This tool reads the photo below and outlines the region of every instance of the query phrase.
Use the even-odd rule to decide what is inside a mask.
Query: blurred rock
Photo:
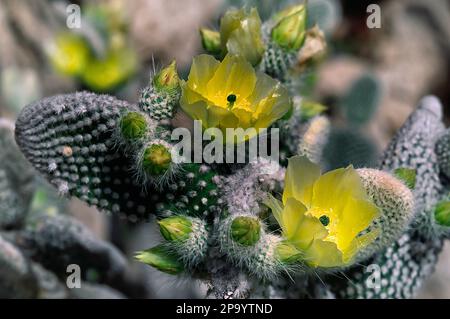
[[[130,31],[136,45],[138,53],[144,60],[151,61],[152,55],[166,62],[172,59],[176,59],[179,67],[183,68],[189,65],[193,57],[199,50],[201,46],[201,42],[198,29],[202,26],[210,24],[211,18],[215,16],[220,6],[222,0],[211,0],[207,1],[199,0],[187,0],[183,1],[175,0],[154,0],[150,1],[142,0],[131,1],[126,3],[126,9],[128,10],[130,18]]]
[[[41,215],[36,217],[30,223],[22,235],[23,239],[23,248],[28,251],[32,259],[40,263],[60,275],[66,274],[67,266],[71,264],[76,264],[81,268],[83,277],[84,278],[91,276],[91,279],[101,282],[107,282],[112,280],[116,277],[122,275],[127,264],[125,257],[112,245],[95,237],[84,225],[72,218],[60,215],[54,216]]]
[[[38,288],[38,284],[32,273],[31,268],[29,263],[19,249],[0,235],[0,298],[34,298],[37,296]]]
[[[107,286],[103,285],[93,284],[85,282],[82,282],[80,288],[74,288],[70,290],[71,298],[80,299],[122,299],[126,297],[119,292]]]

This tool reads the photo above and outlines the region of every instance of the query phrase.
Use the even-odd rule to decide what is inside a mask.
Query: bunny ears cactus
[[[366,292],[361,286],[364,270],[357,268],[375,260],[394,273],[388,259],[393,255],[402,260],[404,250],[410,249],[408,239],[417,244],[423,242],[433,248],[421,258],[416,251],[413,258],[396,267],[408,268],[411,263],[418,269],[414,278],[422,278],[427,271],[427,260],[435,258],[444,238],[448,235],[449,213],[445,183],[440,180],[441,174],[448,175],[448,132],[442,127],[440,105],[429,99],[415,112],[387,150],[379,169],[345,167],[321,173],[322,149],[328,138],[330,125],[321,105],[303,101],[297,96],[291,97],[283,84],[289,81],[294,64],[305,65],[324,50],[323,36],[317,27],[306,30],[307,5],[301,4],[283,10],[263,23],[255,10],[234,10],[227,12],[221,21],[220,32],[201,29],[204,47],[222,61],[208,55],[201,55],[194,58],[187,81],[180,80],[174,62],[156,74],[142,91],[137,106],[108,96],[83,92],[47,98],[25,107],[16,124],[16,140],[27,159],[64,195],[77,196],[89,204],[133,222],[148,220],[150,215],[156,215],[162,236],[160,243],[137,254],[137,260],[170,274],[185,273],[208,282],[214,297],[243,296],[238,291],[274,291],[276,286],[291,289],[281,283],[289,276],[311,283],[311,287],[295,286],[296,296],[313,294],[320,285],[310,274],[320,271],[324,275],[338,271],[346,275],[359,274],[355,279],[360,291],[355,294],[346,285],[326,278],[335,296],[358,296]],[[202,122],[203,129],[252,128],[279,128],[289,155],[288,163],[273,163],[261,159],[240,165],[177,162],[174,142],[170,138],[174,115],[181,110]]]

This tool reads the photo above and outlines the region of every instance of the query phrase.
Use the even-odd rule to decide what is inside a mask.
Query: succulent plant
[[[442,120],[442,107],[435,97],[426,97],[393,139],[376,168],[346,166],[331,170],[320,167],[326,163],[326,141],[332,138],[329,122],[324,115],[316,114],[302,118],[300,97],[293,97],[293,106],[283,86],[289,83],[298,51],[307,43],[308,31],[303,25],[305,6],[287,8],[260,25],[253,10],[249,17],[243,12],[230,12],[231,20],[251,19],[252,30],[247,29],[245,23],[238,28],[222,28],[220,38],[228,50],[242,50],[242,58],[223,54],[221,62],[204,55],[197,58],[186,82],[179,80],[174,63],[157,73],[144,91],[137,106],[110,96],[82,92],[46,98],[26,106],[16,122],[16,142],[30,163],[54,185],[62,195],[74,196],[102,210],[133,222],[148,221],[151,215],[156,216],[162,235],[161,242],[136,254],[138,260],[166,273],[187,275],[207,282],[210,296],[222,298],[257,297],[306,297],[366,298],[411,297],[426,277],[431,273],[446,234],[447,211],[442,202],[447,200],[447,183],[439,170],[446,169],[447,136]],[[177,161],[176,144],[170,137],[175,127],[173,117],[182,108],[194,119],[203,119],[203,129],[222,129],[239,126],[280,129],[287,161],[274,162],[260,155],[244,163],[214,163]],[[72,248],[81,249],[81,256],[96,256],[89,249],[94,249],[102,258],[115,260],[107,263],[122,270],[121,258],[108,245],[97,243],[85,234],[81,226],[58,217],[54,219],[39,218],[35,227],[29,226],[25,242],[44,265],[58,267],[66,263],[64,251]],[[264,49],[258,62],[245,41],[228,45],[235,33],[260,33]],[[380,285],[368,286],[366,269],[373,264],[382,272]],[[42,260],[47,248],[60,252],[51,265]],[[286,24],[296,28],[294,39],[284,33]],[[242,144],[235,140],[227,140],[234,148]],[[347,138],[346,143],[351,147],[357,139]],[[348,280],[339,279],[336,273],[343,273]],[[338,156],[339,148],[327,157]],[[273,112],[272,105],[284,105]],[[236,88],[235,78],[241,85]]]

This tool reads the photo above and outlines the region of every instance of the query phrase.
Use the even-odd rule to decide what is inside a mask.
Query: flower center
[[[236,101],[237,98],[235,94],[231,94],[227,96],[228,106],[231,107],[233,106]]]
[[[323,226],[328,226],[330,222],[330,220],[328,216],[324,215],[323,215],[319,217],[319,221],[321,222]]]

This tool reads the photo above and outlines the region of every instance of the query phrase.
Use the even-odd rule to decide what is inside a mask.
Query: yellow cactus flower
[[[136,57],[133,51],[127,48],[123,48],[121,49],[108,51],[105,57],[101,58],[92,58],[87,65],[81,77],[83,81],[90,89],[101,92],[106,92],[111,90],[123,83],[131,77],[135,71],[137,64]]]
[[[76,34],[68,33],[65,32],[58,35],[52,43],[47,48],[47,53],[50,61],[56,70],[65,75],[78,75],[83,71],[91,56],[90,49],[86,41],[80,36]]]
[[[287,90],[277,81],[265,74],[255,72],[250,63],[240,56],[227,55],[221,63],[210,55],[200,55],[194,58],[187,82],[182,83],[182,95],[180,101],[181,108],[194,119],[202,121],[203,128],[219,128],[225,134],[227,128],[241,128],[245,130],[249,128],[262,129],[266,128],[279,119],[291,108],[291,100]]]
[[[285,187],[281,202],[272,197],[267,203],[281,227],[286,242],[297,248],[304,262],[312,267],[321,267],[325,268],[345,266],[351,264],[354,258],[360,250],[373,242],[379,234],[379,228],[367,229],[379,214],[379,208],[370,201],[358,174],[352,166],[331,171],[321,175],[319,166],[311,162],[305,157],[296,156],[290,158],[285,178]]]
[[[220,26],[220,37],[222,49],[224,54],[229,53],[236,55],[241,55],[247,59],[254,66],[260,62],[265,50],[264,43],[262,38],[261,21],[257,9],[253,8],[248,12],[243,8],[239,10],[235,9],[228,10],[221,19]]]

